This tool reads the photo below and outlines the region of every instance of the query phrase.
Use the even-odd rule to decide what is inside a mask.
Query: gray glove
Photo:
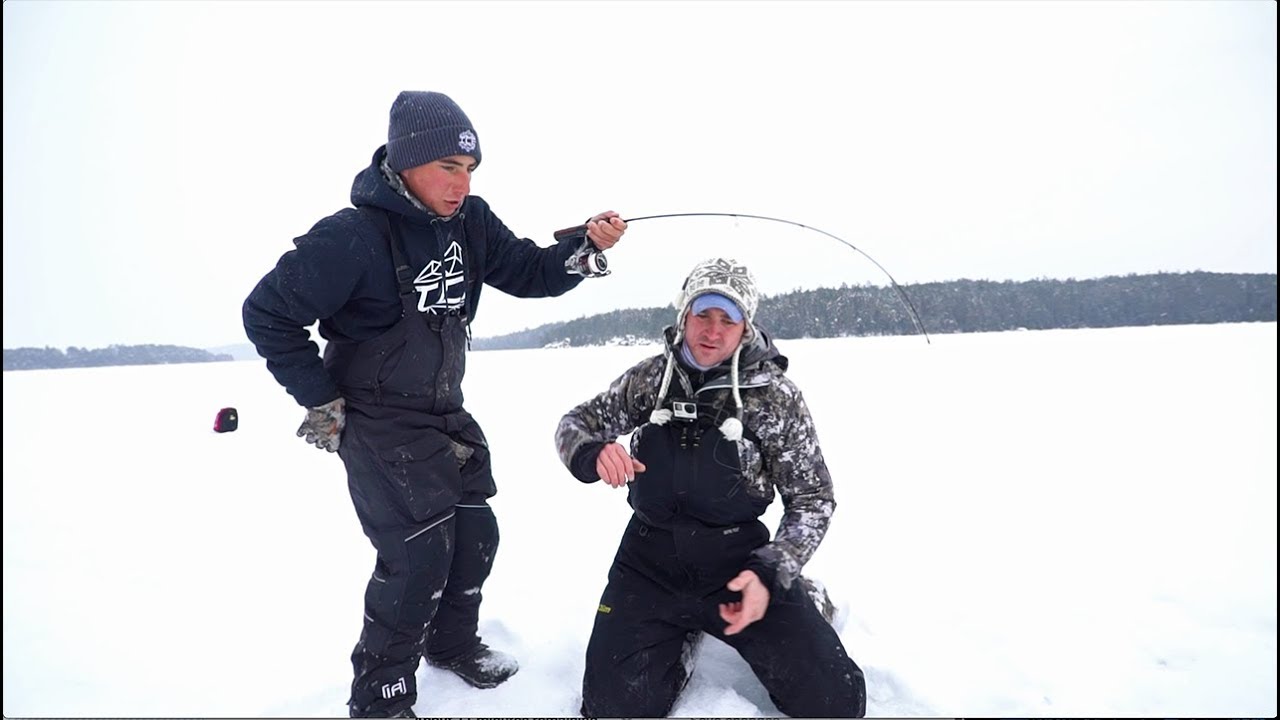
[[[345,401],[342,397],[320,406],[308,408],[306,418],[297,431],[297,437],[305,437],[307,442],[330,452],[336,452],[339,447],[342,432],[345,425]]]

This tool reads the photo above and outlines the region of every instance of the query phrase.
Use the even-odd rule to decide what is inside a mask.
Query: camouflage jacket
[[[766,333],[757,332],[754,342],[742,352],[739,382],[744,430],[742,439],[736,442],[741,479],[758,518],[778,494],[783,498],[784,514],[773,540],[754,551],[748,567],[763,566],[762,580],[774,590],[788,588],[824,538],[835,506],[832,482],[821,451],[810,413],[799,389],[784,374],[789,362],[775,350]],[[670,355],[658,355],[639,362],[616,379],[606,391],[574,408],[561,419],[556,434],[557,451],[563,463],[573,472],[576,459],[580,467],[594,467],[594,458],[601,446],[631,432],[631,453],[635,457],[645,431],[658,428],[649,423],[667,362],[676,362],[666,404],[674,397],[698,397],[700,405],[708,394],[731,395],[728,363],[705,373],[701,386],[694,385],[700,374],[691,373]],[[672,345],[673,331],[667,328],[668,353],[679,353]],[[733,411],[732,397],[720,397],[719,402]],[[591,457],[577,457],[579,451],[590,452]],[[646,481],[642,473],[635,483]],[[719,442],[733,442],[719,436]]]

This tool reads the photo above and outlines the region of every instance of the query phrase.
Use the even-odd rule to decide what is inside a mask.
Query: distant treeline
[[[961,280],[903,286],[929,334],[1001,331],[1023,329],[1086,328],[1236,322],[1275,322],[1277,318],[1277,274],[1156,273],[1085,280],[984,281]],[[918,332],[899,293],[890,286],[855,285],[793,292],[762,298],[756,321],[779,339],[911,334]],[[619,310],[496,337],[474,339],[471,347],[480,350],[596,345],[654,341],[675,316],[673,307]],[[3,350],[3,370],[233,361],[233,355],[171,345],[114,345],[101,349],[20,348]]]
[[[1084,328],[1264,321],[1277,320],[1277,275],[1190,272],[1149,274],[1084,280],[981,281],[965,280],[909,285],[903,287],[928,334],[1000,331],[1022,329]],[[756,321],[778,338],[815,338],[918,333],[901,295],[891,286],[844,286],[793,292],[761,299]],[[657,339],[663,327],[673,322],[675,311],[670,307],[620,310],[491,338],[473,340],[476,349],[504,349],[594,345]]]
[[[113,345],[100,349],[87,349],[76,347],[68,347],[65,352],[56,348],[23,348],[3,350],[3,371],[19,370],[130,365],[192,363],[230,361],[234,359],[231,355],[212,353],[206,350],[170,345]]]

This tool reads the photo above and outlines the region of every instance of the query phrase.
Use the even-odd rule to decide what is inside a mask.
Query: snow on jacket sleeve
[[[597,479],[580,476],[579,472],[586,462],[584,458],[575,458],[581,450],[595,444],[597,453],[601,445],[615,441],[618,437],[634,430],[645,422],[652,407],[663,368],[663,356],[659,355],[645,360],[625,372],[611,384],[607,390],[574,408],[560,419],[556,433],[556,448],[562,463],[581,480],[588,482]]]
[[[575,239],[564,240],[553,246],[541,247],[531,240],[518,238],[492,211],[482,199],[474,196],[470,199],[479,207],[486,244],[486,264],[484,282],[513,296],[525,298],[558,296],[577,286],[584,278],[570,273],[565,269],[565,262],[578,249],[579,241]]]
[[[330,317],[347,304],[368,265],[369,238],[362,236],[360,226],[345,212],[319,221],[308,234],[295,239],[295,249],[285,253],[274,268],[262,278],[243,304],[242,313],[246,333],[276,379],[302,406],[314,407],[339,398],[339,391],[323,365],[317,344],[311,341],[308,328],[318,320]]]
[[[832,481],[824,460],[810,413],[799,389],[786,377],[779,375],[764,398],[760,399],[755,431],[761,442],[762,470],[783,499],[784,513],[773,540],[753,552],[746,568],[756,572],[775,597],[790,586],[817,549],[826,534],[835,505]]]

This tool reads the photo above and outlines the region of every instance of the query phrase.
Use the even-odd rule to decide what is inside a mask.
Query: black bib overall
[[[347,421],[339,451],[347,470],[350,495],[365,533],[377,551],[377,560],[365,594],[363,631],[351,657],[355,674],[349,706],[352,716],[386,716],[412,706],[417,697],[415,675],[422,653],[443,662],[463,654],[478,644],[477,628],[480,588],[489,574],[499,538],[496,520],[486,501],[496,491],[490,467],[488,446],[481,428],[464,408],[461,388],[468,338],[466,305],[434,313],[421,311],[398,229],[383,212],[365,208],[387,237],[396,269],[403,311],[400,321],[381,335],[361,343],[328,343],[324,361],[347,403]],[[432,225],[446,247],[463,225],[459,217]]]
[[[758,520],[770,503],[749,494],[741,470],[737,443],[726,439],[720,431],[727,389],[699,395],[697,420],[642,426],[634,454],[647,468],[629,487],[629,501],[635,511],[622,539],[601,598],[587,652],[581,712],[587,717],[665,717],[689,678],[690,657],[703,631],[732,646],[750,666],[780,711],[795,717],[861,717],[865,712],[865,686],[862,672],[847,654],[839,638],[798,583],[771,599],[765,616],[734,636],[723,635],[726,623],[719,615],[720,604],[742,599],[724,586],[742,571],[753,550],[770,541],[769,530]],[[748,430],[745,442],[759,443]]]

